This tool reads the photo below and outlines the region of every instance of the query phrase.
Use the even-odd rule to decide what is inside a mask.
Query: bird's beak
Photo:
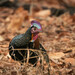
[[[33,34],[32,32],[32,37],[30,41],[30,42],[34,42],[38,37],[38,34]]]
[[[31,38],[30,42],[34,42],[36,40],[33,40],[33,32]]]
[[[30,42],[34,42],[36,40],[30,40]]]

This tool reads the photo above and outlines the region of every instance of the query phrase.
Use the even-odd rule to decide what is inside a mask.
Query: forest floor
[[[50,16],[51,14],[50,10],[49,9],[45,10],[41,9],[43,8],[37,4],[37,6],[35,7],[31,6],[30,11],[29,13],[28,10],[24,10],[24,8],[23,7],[15,8],[17,9],[5,7],[0,7],[0,75],[47,75],[46,70],[43,71],[40,67],[40,65],[38,68],[38,64],[36,67],[34,67],[31,65],[26,66],[26,65],[21,66],[19,62],[12,60],[10,56],[9,55],[9,49],[8,51],[9,44],[13,37],[15,37],[17,35],[24,33],[30,27],[30,23],[32,20],[36,20],[40,22],[42,26],[43,32],[39,34],[39,38],[40,42],[46,50],[48,54],[50,61],[50,74],[53,75],[75,75],[75,15],[72,15],[72,16],[67,12],[63,14],[58,17],[54,16]],[[58,5],[57,8],[59,7]],[[44,66],[46,67],[45,64]]]

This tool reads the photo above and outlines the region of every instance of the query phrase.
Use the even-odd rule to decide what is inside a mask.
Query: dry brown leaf
[[[8,44],[4,44],[6,45],[0,45],[0,47],[7,48],[8,46]]]
[[[1,56],[2,52],[0,49],[0,54]]]
[[[75,67],[75,59],[73,58],[65,58],[64,62],[67,63],[71,63],[73,67],[74,65]]]
[[[65,31],[63,32],[62,32],[59,34],[59,38],[65,36],[70,36],[70,33]]]
[[[52,53],[48,54],[50,59],[60,59],[66,55],[62,52],[58,52],[56,53]]]
[[[68,38],[64,38],[66,37],[62,38],[61,37],[61,41],[68,42],[71,40]]]
[[[49,19],[48,17],[49,24],[50,24],[54,23],[55,19],[54,17],[50,17]]]
[[[36,13],[35,12],[35,16],[40,17],[48,17],[50,14],[51,13],[50,10],[44,10],[40,11]]]
[[[3,41],[4,39],[1,35],[0,37],[0,41]]]
[[[17,71],[11,71],[11,75],[17,75]]]
[[[75,15],[74,15],[70,17],[73,21],[74,23],[75,21]]]
[[[57,65],[53,62],[51,63],[50,61],[50,66],[54,66]]]
[[[27,19],[28,13],[29,12],[21,8],[18,8],[15,13],[16,14],[9,16],[11,17],[8,17],[7,21],[11,20],[10,21],[10,23],[9,23],[7,28],[9,31],[12,30],[14,31],[12,32],[16,31],[20,28],[23,23],[25,19],[25,16]]]
[[[61,1],[63,3],[64,3],[69,6],[74,6],[75,8],[75,0],[58,0]]]

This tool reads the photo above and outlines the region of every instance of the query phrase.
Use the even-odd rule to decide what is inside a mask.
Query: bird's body
[[[28,49],[34,49],[33,44],[35,44],[33,42],[30,42],[31,39],[31,28],[28,29],[26,33],[18,35],[16,37],[13,38],[13,40],[10,42],[10,44],[9,44],[9,49],[10,51],[9,54],[11,55],[12,59],[17,60],[18,61],[24,62],[24,57],[26,58],[27,56],[26,54],[27,54],[27,51],[26,50],[20,50],[18,51],[18,50],[15,50],[15,51],[13,49],[27,49],[28,48]],[[36,58],[32,59],[32,62],[30,58],[30,63],[34,64],[37,60]],[[37,55],[33,52],[33,54],[31,56],[34,56]],[[14,54],[15,54],[15,57]],[[25,56],[26,56],[26,57]],[[34,60],[34,61],[33,61]]]
[[[9,46],[10,49],[11,45],[15,48],[28,47],[26,45],[30,42],[31,36],[31,28],[29,28],[26,33],[18,35],[15,37],[13,39],[10,43]]]
[[[41,31],[41,28],[40,25],[39,26],[37,26],[37,28],[35,28],[35,24],[37,24],[38,25],[39,23],[36,22],[35,20],[33,23],[34,26],[31,27],[26,31],[26,33],[18,35],[12,39],[12,41],[10,42],[10,44],[9,44],[9,53],[11,55],[12,59],[16,60],[16,61],[19,61],[23,63],[23,62],[26,62],[27,61],[27,53],[29,52],[27,50],[23,50],[23,49],[33,49],[34,51],[30,51],[30,53],[31,55],[29,57],[34,57],[34,56],[38,56],[38,54],[37,53],[35,53],[35,49],[40,50],[40,51],[43,51],[42,55],[43,54],[43,56],[48,65],[49,64],[49,59],[45,49],[43,48],[43,46],[39,43],[38,34],[39,32],[38,31]],[[29,59],[29,63],[33,64],[36,63],[38,59],[37,58],[31,58],[31,59]],[[16,49],[22,49],[22,50],[16,50]],[[39,29],[36,29],[39,28]],[[15,50],[14,50],[15,49]]]

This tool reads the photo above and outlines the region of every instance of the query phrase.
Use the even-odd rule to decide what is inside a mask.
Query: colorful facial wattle
[[[38,33],[34,34],[32,34],[32,37],[31,42],[34,42],[38,37]]]
[[[41,31],[42,33],[42,28],[41,24],[37,21],[33,20],[32,22],[31,20],[31,26],[32,30],[31,28],[32,37],[31,42],[34,42],[38,37],[38,35]]]

